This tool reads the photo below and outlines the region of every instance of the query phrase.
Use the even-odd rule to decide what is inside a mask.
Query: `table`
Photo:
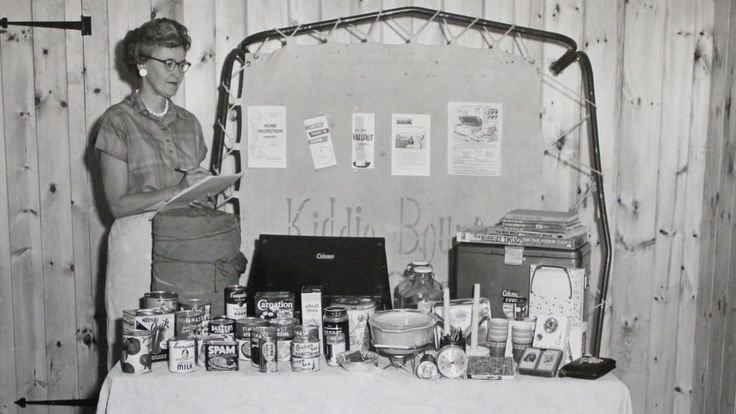
[[[241,370],[232,372],[209,372],[198,366],[195,372],[186,374],[169,373],[166,362],[154,362],[151,374],[123,374],[118,363],[110,371],[102,386],[97,409],[97,413],[163,413],[170,412],[219,413],[331,413],[340,414],[363,413],[517,413],[633,413],[628,389],[612,372],[596,380],[586,380],[567,378],[543,378],[517,374],[514,380],[495,380],[443,379],[424,381],[396,368],[380,369],[388,363],[386,359],[379,359],[379,366],[367,373],[348,372],[338,367],[327,366],[323,359],[321,371],[313,373],[293,373],[287,364],[280,364],[280,372],[269,374],[261,373],[247,361],[241,361]]]

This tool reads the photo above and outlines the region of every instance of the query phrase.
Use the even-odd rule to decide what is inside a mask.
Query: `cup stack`
[[[517,364],[520,360],[521,356],[526,348],[531,347],[534,335],[534,324],[514,324],[512,327],[511,337],[512,341],[512,347],[513,359]]]
[[[489,329],[487,337],[488,345],[490,351],[490,355],[494,357],[503,357],[505,354],[506,345],[508,337],[508,327],[509,321],[505,318],[492,318],[490,321]]]

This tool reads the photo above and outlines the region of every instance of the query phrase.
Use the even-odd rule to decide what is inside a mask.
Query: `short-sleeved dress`
[[[189,169],[199,166],[207,152],[200,123],[192,113],[170,102],[170,110],[160,119],[149,113],[136,91],[119,103],[112,106],[103,114],[95,144],[96,150],[127,163],[128,185],[127,194],[152,191],[176,185],[182,180],[183,174],[175,169]],[[144,293],[150,290],[152,241],[150,220],[152,213],[145,213],[116,219],[108,237],[108,255],[105,288],[105,301],[107,320],[108,364],[112,365],[120,357],[120,340],[122,332],[122,314],[124,310],[140,308],[140,299]]]

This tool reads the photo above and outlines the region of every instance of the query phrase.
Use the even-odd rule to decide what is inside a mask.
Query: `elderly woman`
[[[152,236],[150,219],[155,205],[170,198],[183,189],[205,178],[209,172],[199,167],[207,152],[200,123],[193,114],[173,103],[171,99],[177,92],[186,72],[191,64],[184,59],[191,43],[186,27],[171,19],[159,18],[150,21],[127,33],[123,41],[125,62],[128,69],[139,77],[140,87],[121,102],[110,107],[102,116],[95,146],[99,155],[106,200],[115,219],[108,238],[108,257],[105,296],[107,319],[108,364],[120,357],[116,341],[121,333],[122,310],[139,308],[139,299],[150,289],[151,277]]]

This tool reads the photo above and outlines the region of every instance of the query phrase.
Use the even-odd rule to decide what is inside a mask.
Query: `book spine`
[[[583,235],[572,239],[553,239],[537,237],[487,233],[457,232],[457,242],[466,242],[507,245],[535,247],[570,250],[575,250],[584,244],[587,235]]]
[[[508,213],[503,216],[502,220],[521,222],[555,223],[564,224],[570,223],[580,219],[578,216],[561,216],[563,217],[541,215],[528,213]]]

